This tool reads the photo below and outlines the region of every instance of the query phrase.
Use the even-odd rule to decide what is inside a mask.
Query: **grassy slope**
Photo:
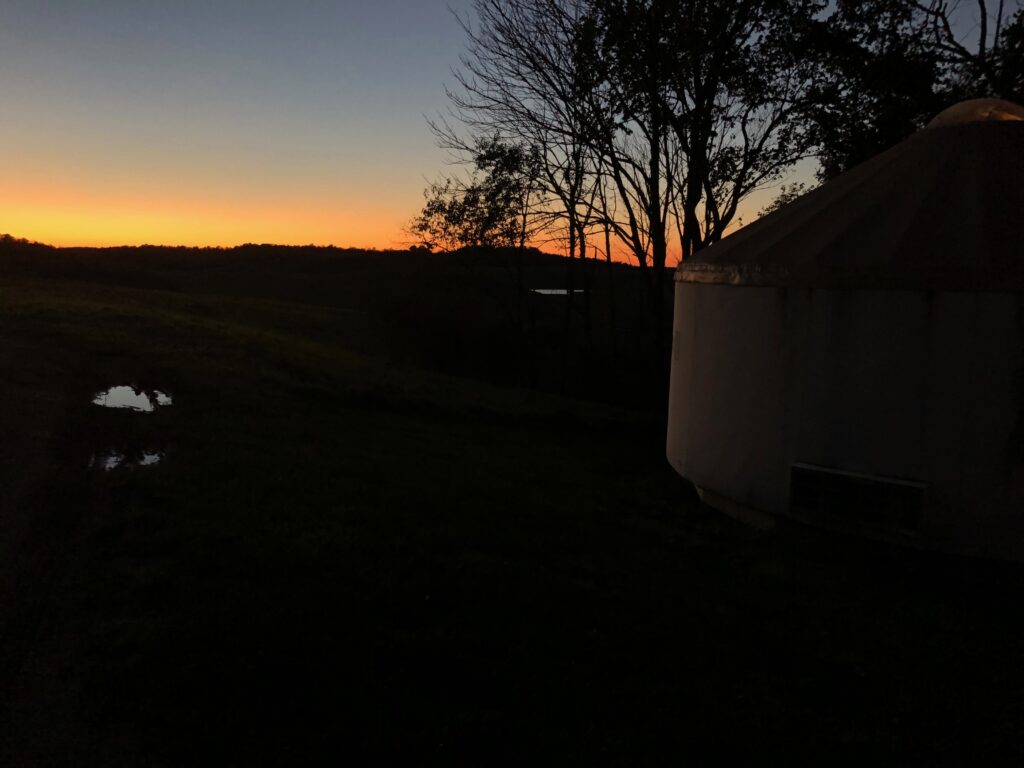
[[[648,415],[450,377],[394,364],[395,328],[382,328],[381,306],[437,319],[444,307],[416,297],[431,273],[401,269],[386,259],[342,266],[321,255],[290,263],[234,264],[219,255],[155,258],[143,264],[89,253],[0,261],[0,629],[3,762],[88,765],[275,764],[414,754],[497,762],[536,754],[563,761],[666,762],[704,749],[813,754],[851,763],[1019,759],[1024,709],[1019,569],[840,541],[793,527],[759,537],[701,509],[686,486],[663,463],[661,426]],[[175,405],[147,417],[89,406],[93,391],[127,380],[173,392]],[[156,469],[104,474],[86,467],[97,448],[150,446],[167,449],[167,461]],[[446,263],[433,262],[435,289],[472,280]]]

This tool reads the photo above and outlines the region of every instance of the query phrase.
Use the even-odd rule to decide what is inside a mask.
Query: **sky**
[[[448,8],[463,12],[469,2],[445,0],[0,0],[0,232],[58,245],[231,245],[254,242],[388,248],[407,243],[403,228],[422,206],[425,183],[445,170],[446,155],[436,145],[424,118],[445,109],[444,88],[464,46],[463,34]]]
[[[425,119],[447,109],[445,90],[467,41],[452,11],[466,15],[472,0],[0,0],[0,232],[61,246],[154,245],[231,246],[247,243],[308,244],[387,249],[411,244],[405,228],[422,207],[424,187],[447,171],[450,157],[438,147]],[[740,217],[749,222],[776,191],[762,189],[744,204]]]

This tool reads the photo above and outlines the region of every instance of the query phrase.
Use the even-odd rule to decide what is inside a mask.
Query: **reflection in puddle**
[[[161,462],[164,457],[163,452],[143,452],[140,459],[127,460],[125,454],[115,451],[111,451],[100,454],[94,454],[88,466],[101,468],[108,472],[122,466],[127,467],[139,467],[152,466]]]
[[[144,412],[153,412],[156,406],[168,406],[172,404],[172,398],[165,393],[154,390],[145,391],[131,386],[115,386],[103,392],[98,393],[92,401],[94,404],[110,408],[121,408]]]
[[[94,455],[90,463],[90,467],[101,467],[106,471],[110,471],[118,467],[124,460],[124,455],[116,452],[111,452],[106,454]]]

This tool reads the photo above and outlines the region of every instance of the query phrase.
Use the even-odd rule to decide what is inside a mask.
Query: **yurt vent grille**
[[[856,473],[813,465],[798,463],[791,466],[790,491],[790,504],[793,511],[800,514],[851,522],[889,529],[913,532],[919,529],[927,498],[928,485],[923,483]]]

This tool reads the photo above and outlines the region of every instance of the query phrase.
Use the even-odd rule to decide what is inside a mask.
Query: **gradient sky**
[[[445,107],[443,88],[464,46],[463,34],[447,9],[468,6],[459,0],[0,0],[0,232],[61,245],[163,244],[230,245],[251,242],[387,247],[404,243],[403,227],[421,206],[424,183],[444,169],[445,154],[437,148],[423,118]]]
[[[403,229],[423,205],[423,187],[445,170],[447,161],[423,119],[446,108],[444,86],[465,47],[464,34],[448,8],[465,14],[469,0],[0,0],[0,232],[58,245],[235,245],[247,242],[388,248],[409,245]],[[748,221],[776,192],[764,189],[747,201],[741,214]]]

